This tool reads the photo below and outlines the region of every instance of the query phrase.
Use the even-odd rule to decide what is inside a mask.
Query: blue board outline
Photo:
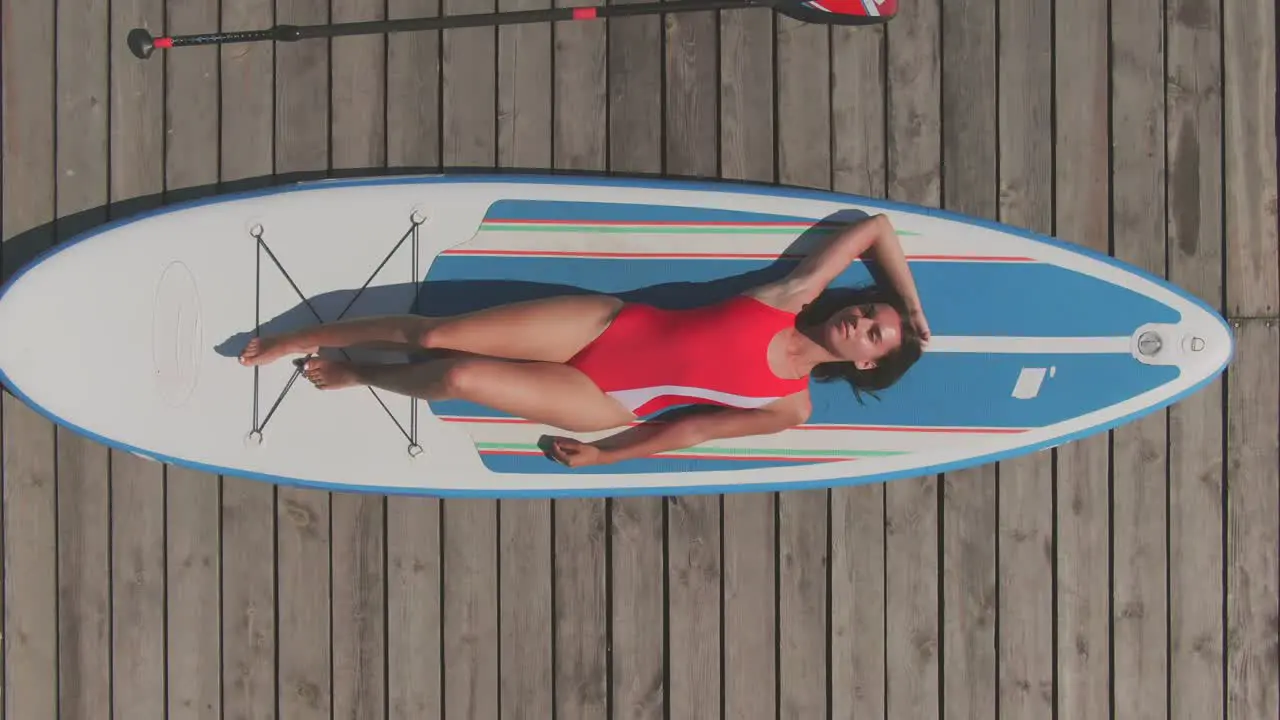
[[[927,216],[1014,235],[1098,261],[1155,284],[1209,313],[1223,328],[1230,344],[1225,361],[1205,378],[1161,402],[1079,430],[1018,448],[900,471],[889,471],[855,477],[753,484],[669,485],[637,487],[547,488],[532,490],[413,488],[319,482],[202,463],[147,450],[97,434],[61,418],[30,398],[0,369],[0,384],[43,418],[108,447],[164,463],[208,473],[250,479],[282,486],[338,492],[444,498],[544,498],[661,496],[824,489],[870,484],[948,472],[1028,455],[1107,431],[1174,405],[1217,379],[1234,358],[1236,341],[1230,326],[1216,308],[1165,279],[1092,249],[1004,223],[937,208],[837,192],[742,181],[574,175],[479,173],[377,176],[296,182],[181,201],[103,223],[39,253],[0,287],[0,302],[22,276],[58,253],[98,235],[138,221],[203,206],[290,193],[336,188],[399,185],[489,183],[613,187],[742,194],[843,203]]]

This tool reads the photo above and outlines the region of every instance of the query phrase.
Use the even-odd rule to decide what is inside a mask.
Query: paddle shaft
[[[129,33],[129,46],[136,57],[148,58],[153,50],[202,45],[272,41],[292,42],[306,39],[371,34],[504,25],[567,20],[588,20],[600,18],[752,7],[771,7],[770,0],[675,0],[671,2],[654,2],[631,4],[551,8],[547,9],[458,15],[314,25],[280,25],[260,30],[152,37],[145,29],[138,28]]]

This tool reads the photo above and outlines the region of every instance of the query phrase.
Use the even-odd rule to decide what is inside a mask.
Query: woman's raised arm
[[[886,215],[878,214],[867,218],[832,236],[823,246],[806,256],[793,271],[780,281],[760,288],[752,294],[777,307],[795,312],[811,302],[837,277],[866,252],[883,268],[894,288],[914,313],[921,307],[915,284],[895,230]]]

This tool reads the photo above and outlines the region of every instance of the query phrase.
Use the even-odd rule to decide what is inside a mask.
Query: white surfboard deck
[[[453,496],[542,496],[668,494],[794,489],[891,480],[999,461],[1099,432],[1176,402],[1217,377],[1232,355],[1232,334],[1215,309],[1163,280],[1084,249],[1010,227],[932,209],[817,191],[742,184],[561,176],[431,175],[301,183],[171,206],[95,229],[55,248],[12,278],[0,294],[0,379],[8,390],[53,421],[117,449],[205,471],[325,489]],[[810,243],[820,220],[849,211],[887,214],[900,233],[935,334],[928,352],[897,386],[860,406],[841,385],[814,385],[815,415],[805,426],[769,436],[729,439],[637,461],[573,470],[545,458],[536,446],[542,435],[599,436],[567,433],[463,403],[428,403],[365,388],[324,392],[311,387],[287,360],[253,370],[235,359],[258,325],[266,332],[342,317],[413,311],[438,314],[569,289],[640,294],[653,284],[674,283],[687,304],[705,282],[725,287]],[[868,277],[859,262],[837,283],[853,284]]]

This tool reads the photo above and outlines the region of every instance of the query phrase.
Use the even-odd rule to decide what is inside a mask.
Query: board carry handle
[[[652,14],[766,7],[805,23],[861,26],[883,24],[896,16],[898,0],[674,0],[664,2],[553,8],[533,10],[310,25],[279,24],[267,29],[180,35],[153,36],[146,28],[136,27],[128,33],[127,44],[133,55],[140,59],[150,58],[155,50],[197,46],[270,41],[291,42],[315,38],[474,27],[482,27],[554,21],[575,21]]]

